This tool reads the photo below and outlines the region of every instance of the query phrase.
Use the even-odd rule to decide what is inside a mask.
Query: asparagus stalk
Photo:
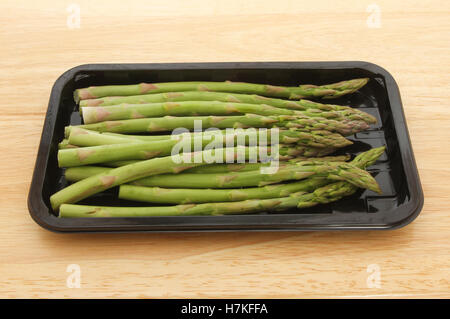
[[[89,177],[73,184],[57,192],[50,197],[50,201],[53,209],[57,211],[62,204],[69,203],[74,203],[95,194],[116,186],[138,179],[157,174],[172,173],[178,173],[189,168],[200,166],[207,164],[209,159],[208,156],[212,153],[205,151],[190,154],[199,160],[192,163],[186,163],[183,161],[175,161],[172,156],[151,159],[120,167],[111,169],[106,172]],[[244,147],[217,149],[212,152],[215,155],[219,154],[224,162],[227,160],[238,155],[240,150],[244,150],[244,154],[247,160],[253,154],[258,153],[258,148]]]
[[[67,139],[63,140],[63,142],[68,144],[70,139],[72,141],[73,145],[85,147],[88,146],[94,146],[114,144],[119,144],[133,142],[152,142],[157,141],[170,140],[178,137],[179,134],[167,135],[128,135],[116,133],[104,132],[100,132],[88,130],[82,128],[78,126],[74,126],[70,128],[70,133]],[[191,132],[191,137],[197,136],[201,134],[208,134],[208,132]],[[225,130],[220,131],[224,134],[226,134]]]
[[[81,147],[94,146],[107,145],[129,143],[143,142],[142,140],[135,138],[122,134],[117,134],[113,135],[84,129],[75,125],[71,130],[69,135],[67,139],[66,139],[68,143]],[[148,139],[147,142],[160,142],[166,140],[170,140],[170,135],[169,138],[163,138],[154,140]],[[144,136],[147,137],[154,137],[152,136]]]
[[[379,186],[370,174],[348,163],[332,162],[315,162],[307,161],[292,165],[288,165],[280,166],[276,172],[272,174],[265,174],[258,170],[245,172],[240,172],[220,174],[214,174],[184,173],[179,175],[171,174],[165,174],[153,176],[132,182],[133,185],[142,186],[174,188],[227,188],[250,187],[258,187],[290,180],[300,180],[311,176],[320,177],[324,177],[330,180],[345,180],[352,184],[362,188],[368,188],[376,192],[380,192]]]
[[[70,182],[75,182],[80,181],[89,177],[99,174],[105,173],[111,170],[111,168],[99,166],[80,166],[76,167],[71,167],[66,169],[64,173],[66,180]],[[136,163],[138,162],[137,160]]]
[[[351,117],[350,113],[363,119],[366,123],[371,124],[376,123],[376,118],[365,112],[346,106],[319,103],[307,100],[292,101],[281,99],[271,98],[255,95],[230,93],[216,92],[189,91],[185,92],[175,92],[129,96],[104,97],[99,99],[90,99],[80,101],[80,108],[88,106],[106,106],[124,104],[140,104],[189,101],[216,101],[237,103],[258,104],[264,104],[280,108],[296,110],[313,110],[315,109],[323,111],[343,111]]]
[[[189,173],[223,173],[227,172],[248,171],[255,170],[259,169],[263,167],[270,166],[270,163],[238,163],[234,164],[210,164],[210,165],[193,168],[188,170]],[[336,162],[345,162],[350,159],[350,155],[341,155],[337,156],[310,157],[300,156],[288,160],[288,162],[294,163],[301,161],[313,161]],[[104,165],[111,167],[118,167],[131,164],[140,161],[138,160],[130,160],[128,161],[118,161],[102,163]],[[73,167],[68,169],[78,168],[82,170],[82,169],[91,166],[82,166],[78,167]],[[77,181],[80,179],[76,179],[72,181]]]
[[[170,155],[172,148],[176,145],[177,141],[154,141],[156,142],[131,143],[106,145],[90,147],[86,147],[73,149],[64,149],[58,151],[58,161],[59,167],[70,167],[100,163],[111,161],[129,160],[142,159],[140,160]]]
[[[170,92],[193,91],[211,91],[236,93],[253,94],[294,99],[298,99],[310,97],[335,98],[352,93],[362,87],[368,82],[368,78],[360,78],[321,86],[311,85],[300,85],[296,87],[275,86],[271,85],[246,83],[240,82],[177,82],[155,83],[145,83],[130,85],[93,86],[75,90],[74,95],[75,102],[82,100],[110,96],[124,96]]]
[[[325,111],[318,109],[309,109],[301,111],[279,108],[264,104],[230,103],[215,101],[186,101],[182,102],[174,102],[143,104],[125,104],[100,107],[81,107],[83,119],[85,124],[95,123],[105,121],[131,119],[154,117],[171,116],[189,116],[228,115],[245,114],[249,113],[268,116],[273,115],[302,115],[305,117],[318,117],[343,121],[362,121],[367,124],[362,116],[346,110],[340,111]]]
[[[101,133],[105,135],[122,137],[129,138],[137,139],[145,141],[149,141],[164,140],[171,139],[172,135],[176,135],[175,134],[161,135],[133,135],[117,133],[107,132],[99,132],[97,133]]]
[[[163,117],[108,121],[97,123],[76,126],[85,129],[102,132],[123,133],[141,133],[170,131],[181,127],[192,131],[199,125],[202,129],[213,128],[223,129],[230,128],[270,128],[276,126],[310,131],[311,130],[326,130],[340,133],[344,135],[348,135],[365,130],[370,126],[363,121],[358,121],[346,120],[340,121],[318,117],[307,117],[303,115],[292,115],[264,116],[252,114],[237,116],[207,116],[177,117],[167,116]],[[67,138],[73,126],[67,126],[65,132]]]
[[[190,130],[197,128],[195,124],[200,125],[202,129],[211,128],[217,128],[221,129],[232,128],[247,128],[251,127],[260,128],[268,128],[280,121],[276,118],[267,117],[251,114],[247,114],[242,116],[228,116],[220,117],[216,116],[192,117],[174,117],[170,116],[155,118],[149,118],[114,121],[107,121],[98,123],[76,126],[82,128],[101,132],[124,133],[134,133],[157,132],[171,131],[181,127]],[[65,130],[66,137],[69,136],[72,126],[67,126]]]
[[[119,193],[119,198],[123,199],[143,202],[167,204],[211,203],[216,202],[232,202],[253,199],[265,199],[290,196],[290,194],[299,192],[305,189],[303,181],[293,182],[294,183],[269,185],[261,187],[257,187],[238,189],[202,189],[178,188],[174,189],[155,187],[146,187],[130,185],[125,184],[120,186]],[[324,178],[321,181],[323,185],[329,184],[328,180]]]
[[[247,142],[251,141],[258,142],[259,144],[272,142],[272,131],[262,130],[231,130],[208,132],[194,132],[187,136],[179,134],[177,135],[166,135],[168,139],[152,141],[150,140],[146,143],[167,143],[168,146],[173,141],[179,141],[186,138],[191,140],[198,139],[203,139],[205,143],[214,140],[222,138],[225,142],[228,140],[238,140]],[[278,131],[278,140],[274,141],[276,143],[291,144],[295,143],[299,145],[321,148],[328,147],[344,147],[352,144],[352,142],[338,134],[333,133],[326,131],[318,131],[304,132],[293,129],[283,129]],[[73,145],[82,146],[96,146],[137,142],[144,142],[148,136],[118,135],[108,135],[97,132],[84,129],[78,127],[74,127],[69,135],[68,142]]]
[[[114,144],[119,144],[135,142],[146,142],[165,141],[173,139],[180,139],[184,137],[180,134],[166,135],[130,135],[114,133],[92,131],[76,126],[71,128],[67,142],[71,141],[75,145],[84,147],[91,146],[96,146]],[[209,132],[193,132],[189,134],[191,138],[205,136],[214,135]],[[215,130],[215,134],[229,135],[226,130]],[[286,138],[285,143],[294,143],[287,139]],[[258,137],[257,131],[255,136]],[[272,136],[268,133],[268,137]],[[246,133],[245,130],[242,134]],[[250,134],[250,131],[246,132]]]
[[[183,102],[173,102],[146,104],[127,104],[99,107],[82,107],[82,113],[83,119],[85,124],[95,123],[105,121],[142,118],[153,117],[160,117],[168,115],[174,116],[223,115],[244,114],[249,113],[263,115],[292,115],[300,111],[296,111],[274,107],[267,105],[260,105],[240,103],[228,103],[216,101],[185,101]],[[337,117],[339,113],[335,112]],[[334,116],[333,112],[330,116]]]
[[[292,194],[288,197],[269,199],[256,199],[234,202],[196,204],[189,204],[172,206],[154,207],[113,207],[91,206],[64,204],[60,207],[59,217],[67,218],[90,217],[139,217],[162,216],[216,215],[237,214],[245,214],[256,213],[266,211],[280,211],[296,207],[298,208],[309,207],[319,204],[332,202],[354,193],[357,189],[355,186],[346,182],[340,181],[334,183],[319,187],[311,193],[296,193]],[[355,165],[359,165],[364,168],[373,164],[376,160],[384,151],[384,146],[358,155],[355,159]],[[305,182],[312,180],[324,180],[320,178],[313,178],[302,181]]]
[[[212,164],[205,166],[196,167],[188,170],[185,172],[194,173],[203,173],[207,174],[214,173],[243,172],[261,169],[261,168],[270,166],[270,163],[243,163],[229,164],[223,163],[225,164]],[[103,167],[86,165],[87,166],[80,166],[67,168],[65,172],[66,178],[69,181],[78,181],[93,175],[95,175],[94,170],[99,169],[95,172],[99,173],[106,171],[107,167]],[[348,155],[343,155],[339,156],[309,157],[298,157],[288,160],[288,162],[293,163],[301,161],[305,161],[342,162],[346,162],[351,157]],[[128,161],[119,161],[103,163],[110,167],[119,167],[139,162],[139,160],[130,160]]]
[[[242,172],[256,170],[266,167],[270,166],[270,163],[237,163],[235,164],[214,164],[193,168],[186,171],[188,173],[203,173],[208,174],[215,173]],[[293,163],[303,161],[309,161],[320,162],[318,161],[327,162],[345,162],[350,159],[350,155],[342,155],[340,156],[311,157],[297,157],[293,159],[288,160],[287,163]]]

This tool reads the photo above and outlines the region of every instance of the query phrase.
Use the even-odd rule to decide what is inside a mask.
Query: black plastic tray
[[[414,220],[423,206],[423,195],[406,125],[399,91],[394,79],[386,70],[374,64],[363,62],[262,62],[258,63],[181,63],[159,64],[91,64],[78,66],[64,73],[55,83],[52,90],[29,194],[28,205],[31,216],[40,226],[53,231],[65,232],[202,231],[249,230],[355,230],[392,229],[404,226]],[[80,116],[72,96],[74,89],[91,85],[128,84],[145,82],[192,81],[240,81],[294,86],[302,83],[325,84],[358,77],[370,77],[369,83],[358,92],[336,100],[327,100],[331,103],[350,105],[375,115],[380,122],[370,130],[350,137],[355,143],[344,150],[356,154],[374,147],[386,145],[386,152],[370,170],[382,188],[382,196],[367,190],[362,190],[351,196],[337,202],[304,210],[292,210],[280,213],[264,213],[253,215],[122,218],[81,218],[65,219],[56,217],[49,204],[49,196],[67,185],[62,171],[57,164],[57,146],[63,137],[65,125],[80,124]],[[109,205],[138,205],[115,199],[114,189],[96,197],[94,202]],[[83,203],[93,203],[91,198]]]

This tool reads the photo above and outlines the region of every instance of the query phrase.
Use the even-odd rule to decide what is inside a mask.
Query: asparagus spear
[[[207,164],[208,159],[206,156],[211,154],[211,152],[203,151],[190,154],[196,158],[200,157],[198,161],[194,161],[194,163],[176,162],[172,156],[151,159],[112,169],[106,172],[89,177],[73,184],[57,192],[50,197],[50,201],[53,208],[56,212],[63,203],[74,203],[95,194],[116,186],[138,179],[157,174],[171,173],[178,173],[186,169]],[[231,148],[217,149],[213,151],[213,155],[221,155],[223,161],[238,155],[240,150],[244,150],[246,160],[253,154],[258,152],[262,148],[241,147]]]
[[[304,179],[311,176],[320,177],[324,177],[331,180],[345,180],[359,187],[365,188],[366,187],[376,192],[380,192],[379,186],[370,174],[348,163],[332,162],[315,162],[307,161],[292,165],[288,165],[280,166],[276,173],[270,174],[265,174],[258,170],[245,172],[240,172],[220,174],[214,174],[184,173],[179,175],[169,174],[158,175],[139,180],[132,182],[133,185],[144,186],[174,188],[221,188],[258,187],[290,180],[297,180]]]
[[[83,119],[85,124],[95,123],[105,121],[130,119],[167,116],[195,116],[248,114],[247,113],[262,115],[302,115],[305,117],[318,117],[343,121],[362,121],[367,124],[362,116],[346,110],[340,111],[325,111],[318,109],[309,109],[301,111],[279,108],[264,104],[230,103],[215,101],[186,101],[182,102],[174,102],[143,104],[125,104],[100,107],[81,107]]]
[[[67,143],[80,147],[95,146],[104,145],[121,144],[126,143],[141,142],[142,140],[125,135],[121,134],[117,134],[113,135],[84,129],[77,126],[74,126],[71,130],[69,135],[67,138]],[[146,142],[158,142],[166,140],[170,140],[170,135],[169,138],[165,138],[157,139],[153,141],[150,139]]]
[[[292,115],[300,111],[296,111],[274,107],[267,105],[260,105],[240,103],[229,103],[214,101],[185,101],[183,102],[174,102],[143,104],[125,104],[102,107],[82,107],[82,113],[83,119],[85,124],[95,123],[105,121],[142,118],[151,117],[160,117],[168,115],[174,116],[223,115],[244,114],[249,113],[263,115]],[[340,113],[334,112],[330,116],[336,115]]]
[[[107,132],[99,132],[97,133],[101,133],[105,135],[123,137],[137,139],[145,141],[149,141],[164,140],[171,139],[171,138],[173,134],[163,135],[133,135],[117,133]]]
[[[252,114],[237,116],[209,116],[175,117],[169,116],[154,118],[131,119],[127,120],[108,121],[97,123],[76,126],[85,129],[102,132],[123,133],[134,133],[157,132],[171,131],[177,128],[183,127],[189,130],[194,130],[198,124],[202,129],[213,128],[223,129],[230,128],[268,128],[276,126],[306,130],[326,130],[340,133],[347,135],[366,130],[369,126],[363,121],[339,121],[317,117],[309,117],[297,115],[264,116]],[[67,126],[65,132],[67,138],[73,126]]]
[[[204,173],[208,174],[213,173],[239,172],[257,170],[263,167],[270,166],[270,163],[237,163],[235,164],[214,164],[193,168],[186,171],[188,173]],[[326,162],[345,162],[350,159],[350,155],[342,155],[340,156],[311,157],[297,157],[293,159],[288,160],[287,163],[293,163],[301,161],[312,161],[317,162],[321,161]]]
[[[125,160],[141,160],[170,155],[173,149],[179,142],[178,140],[166,140],[168,141],[163,141],[128,143],[105,145],[72,149],[58,150],[58,161],[59,167],[70,167],[100,163]],[[198,142],[203,147],[212,142],[208,139],[193,138],[189,146],[195,146]],[[224,144],[226,144],[226,139],[224,139]]]
[[[357,189],[355,186],[346,182],[341,181],[320,187],[311,193],[295,193],[287,197],[260,200],[256,199],[234,202],[178,205],[174,206],[152,207],[113,207],[91,206],[63,204],[60,209],[59,217],[71,218],[84,217],[139,217],[162,216],[216,215],[237,214],[245,214],[256,213],[266,211],[280,211],[295,207],[300,208],[313,206],[318,204],[336,201],[346,196],[353,194]],[[384,146],[358,155],[354,162],[364,168],[373,164],[376,160],[384,151]],[[320,178],[313,178],[302,181],[305,182],[312,180],[323,180]]]
[[[64,175],[67,181],[72,182],[76,182],[98,174],[105,173],[111,170],[111,168],[99,166],[79,166],[75,167],[70,167],[65,170]],[[137,160],[136,163],[138,162]]]
[[[90,99],[80,101],[80,108],[87,106],[106,106],[124,104],[141,104],[171,102],[194,101],[215,101],[239,103],[258,104],[264,104],[280,108],[296,110],[311,110],[315,109],[323,111],[343,111],[350,116],[353,114],[361,118],[367,123],[372,124],[376,123],[376,118],[365,112],[346,106],[319,103],[307,100],[292,101],[255,95],[231,93],[215,92],[189,91],[185,92],[175,92],[129,96],[104,97],[99,99]]]
[[[104,132],[93,131],[82,128],[78,126],[71,127],[69,136],[61,143],[69,143],[70,138],[75,145],[84,147],[89,146],[95,146],[113,144],[117,144],[133,142],[147,142],[169,140],[180,137],[175,137],[180,134],[166,135],[129,135],[116,133]],[[201,134],[208,134],[208,132],[191,132],[191,137],[197,136]],[[225,135],[227,131],[223,130],[219,132],[221,132]]]
[[[212,164],[205,166],[198,167],[187,170],[187,172],[192,173],[223,173],[227,172],[248,171],[260,169],[261,167],[270,166],[270,163],[238,163],[234,164]],[[287,161],[293,163],[301,161],[309,161],[340,162],[345,162],[350,159],[350,155],[341,155],[337,156],[309,157],[300,156],[290,159]],[[140,161],[138,160],[130,160],[128,161],[118,161],[103,163],[101,164],[111,167],[118,167],[131,164]],[[81,170],[91,166],[80,166],[69,168],[68,170],[77,168]],[[71,181],[77,181],[85,177],[81,177],[78,179],[74,179]],[[90,174],[86,175],[90,177]]]
[[[230,128],[247,128],[251,127],[260,128],[265,128],[273,126],[273,124],[280,121],[276,118],[266,117],[258,115],[247,114],[242,116],[230,116],[220,117],[216,116],[192,117],[173,117],[169,116],[156,118],[149,118],[114,121],[107,121],[98,123],[76,126],[82,128],[101,132],[124,133],[134,133],[157,132],[171,131],[180,127],[192,130],[196,128],[195,124],[199,123],[203,129],[210,128],[217,128],[221,129]],[[69,136],[72,126],[67,126],[65,130],[66,137]]]
[[[155,187],[146,187],[130,185],[125,184],[120,186],[119,193],[119,198],[129,200],[144,202],[168,204],[210,203],[217,202],[230,202],[241,201],[251,199],[265,199],[290,196],[290,194],[299,192],[305,189],[303,181],[293,182],[294,183],[269,185],[261,187],[256,187],[240,189],[201,189],[179,188],[174,189]],[[321,181],[323,185],[329,184],[328,180],[324,178]]]
[[[368,82],[368,78],[360,78],[321,86],[311,85],[300,85],[297,87],[288,87],[238,82],[177,82],[155,83],[145,83],[130,85],[93,86],[75,90],[74,95],[75,102],[82,100],[110,96],[124,96],[159,93],[166,92],[194,91],[211,91],[252,94],[256,94],[266,96],[280,97],[292,99],[300,99],[306,97],[312,97],[335,98],[352,93],[362,87]]]
[[[333,133],[326,131],[318,131],[304,132],[293,129],[283,129],[278,131],[278,139],[275,143],[291,144],[295,143],[299,145],[322,148],[327,147],[344,147],[352,144],[352,142],[338,134]],[[192,133],[188,136],[182,135],[167,135],[166,140],[147,141],[147,143],[167,143],[167,145],[175,141],[179,141],[185,138],[193,139],[204,139],[205,143],[219,138],[223,138],[225,142],[239,139],[248,143],[250,140],[261,143],[270,143],[272,139],[272,131],[248,130],[228,130],[226,131],[202,132],[196,132]],[[145,142],[148,136],[119,135],[108,135],[97,132],[84,129],[78,127],[74,127],[69,135],[68,142],[73,145],[80,146],[96,146],[137,142]]]
[[[185,171],[187,173],[214,174],[221,173],[244,172],[259,170],[264,167],[269,167],[271,163],[241,163],[229,164],[226,163],[222,164],[213,164],[192,168]],[[106,167],[85,165],[87,166],[68,167],[65,171],[66,180],[72,182],[76,182],[94,175],[106,172],[111,168]],[[328,162],[344,162],[348,160],[350,156],[344,155],[340,156],[316,157],[309,158],[300,157],[289,160],[279,165],[285,166],[285,163],[295,163],[301,161]],[[134,161],[121,161],[115,162],[113,167],[118,167],[135,163],[140,161],[136,160]]]
[[[91,146],[96,146],[114,144],[119,144],[135,142],[152,142],[183,138],[180,134],[166,135],[129,135],[113,133],[92,131],[90,130],[84,129],[78,126],[75,126],[71,128],[67,141],[67,144],[70,140],[75,145],[84,147]],[[193,132],[189,134],[191,138],[201,136],[206,136],[212,133],[206,132]],[[215,133],[224,135],[227,134],[226,130],[222,130],[218,132],[216,130]],[[286,143],[290,142],[286,138]],[[269,138],[272,134],[268,134]]]

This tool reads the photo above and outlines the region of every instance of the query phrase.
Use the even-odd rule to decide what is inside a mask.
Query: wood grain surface
[[[318,297],[406,297],[417,298],[450,297],[450,200],[450,92],[450,2],[435,0],[400,1],[374,0],[328,1],[186,0],[172,1],[80,1],[37,1],[1,0],[0,5],[0,162],[0,297],[116,297],[163,298],[170,297],[267,297],[279,298]],[[419,217],[407,227],[393,231],[354,232],[133,234],[55,234],[41,228],[29,217],[26,200],[51,87],[58,76],[68,69],[79,64],[102,62],[324,61],[329,60],[362,60],[379,64],[392,73],[400,88],[410,133],[425,195],[425,205]],[[67,283],[71,264],[79,265],[81,272],[81,288],[71,288]],[[378,268],[380,281],[373,285],[371,279]],[[73,17],[80,8],[80,25]]]

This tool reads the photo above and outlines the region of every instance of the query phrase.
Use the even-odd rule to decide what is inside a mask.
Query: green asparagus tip
[[[356,166],[361,168],[364,169],[374,164],[377,160],[384,152],[386,147],[382,146],[383,147],[374,148],[362,153],[358,155],[353,159],[352,164],[356,165]]]
[[[363,78],[359,79],[360,81],[360,87],[362,87],[368,83],[369,79],[370,78]]]
[[[386,146],[380,146],[382,147],[374,148],[368,151],[369,152],[371,152],[372,156],[377,159],[385,152]],[[371,165],[373,164],[372,162]]]
[[[356,91],[357,90],[360,88],[361,88],[367,84],[369,80],[369,78],[360,78],[356,79],[350,80],[348,82],[348,86],[345,88],[342,89],[349,89],[350,87]]]

